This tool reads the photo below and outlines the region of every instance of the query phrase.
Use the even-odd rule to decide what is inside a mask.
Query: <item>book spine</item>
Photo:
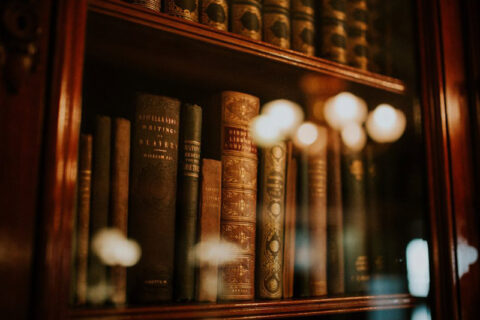
[[[221,165],[220,161],[209,159],[203,159],[202,164],[201,200],[200,204],[199,221],[199,235],[198,239],[200,244],[207,244],[214,245],[219,243],[220,239],[220,225],[221,203],[221,182],[222,178]],[[218,274],[218,261],[215,257],[212,259],[203,259],[199,263],[197,278],[197,285],[196,300],[204,302],[215,302],[217,298]]]
[[[179,128],[180,103],[177,99],[141,93],[136,96],[136,104],[134,125],[132,161],[131,190],[130,196],[129,235],[138,242],[142,249],[142,255],[138,263],[128,271],[127,280],[128,297],[130,301],[143,303],[172,300],[172,287],[174,252],[175,214]]]
[[[297,171],[297,164],[296,160],[293,156],[292,142],[287,142],[287,165],[286,180],[285,203],[285,222],[284,245],[283,279],[283,298],[293,298],[294,275],[295,241],[295,231],[296,209],[296,193]]]
[[[161,0],[132,0],[132,3],[138,5],[142,6],[149,9],[156,11],[160,11],[161,9]]]
[[[309,55],[315,55],[315,17],[314,19],[315,13],[314,4],[313,0],[292,0],[291,9],[291,35],[292,49]]]
[[[114,120],[113,137],[111,191],[111,227],[118,229],[126,238],[127,234],[128,212],[129,176],[130,154],[130,133],[131,125],[129,120],[118,118]],[[126,268],[121,266],[113,266],[110,271],[110,275],[112,287],[112,291],[111,300],[114,305],[126,304]]]
[[[328,293],[333,295],[344,294],[344,260],[343,237],[343,218],[342,197],[341,162],[341,139],[339,133],[333,130],[328,131],[327,176],[327,251]]]
[[[111,118],[104,116],[96,116],[95,132],[93,139],[93,161],[92,184],[91,216],[90,221],[90,234],[92,238],[101,230],[108,227],[109,198],[110,198],[110,174],[111,140]],[[102,303],[108,298],[107,293],[107,270],[105,265],[101,262],[100,258],[90,251],[89,256],[88,281],[88,297],[91,303]]]
[[[360,151],[355,153],[344,153],[342,160],[342,174],[344,206],[344,236],[346,292],[350,294],[355,293],[363,293],[366,291],[369,278],[369,268],[367,252],[367,226],[365,192],[365,172],[363,155]]]
[[[198,0],[184,0],[180,1],[176,0],[165,0],[164,4],[164,8],[165,12],[173,16],[196,22],[198,22],[199,18]]]
[[[284,232],[285,197],[286,145],[282,142],[269,148],[262,150],[261,162],[261,166],[258,219],[258,244],[257,249],[258,257],[257,276],[256,280],[257,290],[257,297],[267,299],[278,299],[282,297],[283,287],[283,276],[282,278],[283,264]]]
[[[178,205],[176,231],[177,229],[175,260],[176,271],[175,288],[175,295],[177,300],[184,301],[189,301],[193,300],[194,294],[195,277],[194,261],[189,258],[194,248],[196,240],[198,205],[198,189],[200,170],[201,133],[202,129],[202,109],[199,105],[183,104],[181,110],[181,124],[179,162],[179,180]]]
[[[347,63],[346,48],[347,37],[346,28],[346,19],[345,0],[332,1],[330,0],[322,0],[321,5],[321,28],[322,32],[320,53],[322,57],[341,63],[345,64]]]
[[[76,303],[80,305],[87,303],[87,268],[88,264],[89,232],[90,209],[91,193],[92,159],[92,136],[88,135],[82,134],[80,138],[78,185],[77,224],[77,235],[76,266],[76,270],[77,274],[76,279]]]
[[[221,30],[228,31],[228,13],[229,13],[227,0],[203,0],[201,3],[201,23],[212,27]]]
[[[310,292],[310,296],[321,296],[327,294],[327,193],[327,157],[326,146],[315,154],[309,156],[308,163],[308,217],[310,240]],[[326,139],[327,129],[319,126],[318,129],[320,140],[322,136]]]
[[[222,203],[221,226],[221,236],[223,240],[234,244],[237,248],[233,255],[234,259],[230,262],[223,264],[220,269],[219,298],[225,300],[249,300],[254,298],[255,235],[256,221],[257,171],[258,162],[257,149],[253,142],[249,132],[249,123],[259,112],[259,98],[239,92],[225,91],[221,95],[222,117],[221,139],[222,179]]]
[[[384,4],[382,0],[367,0],[368,14],[367,39],[368,47],[368,70],[378,73],[385,73],[385,62],[386,58],[385,51],[385,17],[383,14],[383,6]]]
[[[267,42],[283,48],[290,48],[290,0],[263,0],[263,40]]]
[[[367,0],[347,0],[347,33],[348,37],[347,44],[347,56],[348,64],[359,69],[366,70],[368,65],[367,48]]]
[[[253,0],[232,0],[231,11],[231,24],[232,32],[242,35],[255,40],[262,40],[262,6],[261,1]]]

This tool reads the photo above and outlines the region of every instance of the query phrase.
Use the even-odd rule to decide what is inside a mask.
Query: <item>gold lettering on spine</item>
[[[153,115],[154,114],[138,114],[137,116],[138,126],[137,124],[138,130],[137,142],[138,146],[142,147],[142,156],[147,159],[151,159],[173,161],[178,148],[178,143],[175,142],[175,138],[177,133],[178,120],[170,117]]]

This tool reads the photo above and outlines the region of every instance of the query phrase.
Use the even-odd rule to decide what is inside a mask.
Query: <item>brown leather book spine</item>
[[[320,55],[325,58],[341,63],[346,64],[347,62],[346,47],[347,38],[346,27],[346,15],[345,0],[332,1],[330,0],[322,0],[321,7],[321,46]]]
[[[292,0],[291,7],[291,35],[292,49],[309,55],[315,55],[315,15],[314,0]]]
[[[161,0],[132,0],[132,3],[138,5],[140,5],[149,9],[156,11],[160,11],[161,9]]]
[[[308,190],[309,204],[308,209],[309,221],[310,249],[310,294],[313,296],[321,296],[327,294],[327,189],[327,155],[326,148],[324,148],[313,155],[309,155],[308,164]],[[327,137],[327,128],[318,126],[319,136]]]
[[[179,17],[188,20],[196,22],[200,21],[199,20],[198,16],[199,8],[198,4],[199,0],[185,0],[181,1],[175,0],[165,0],[164,4],[164,8],[165,12],[173,16]]]
[[[287,142],[287,162],[285,196],[285,226],[284,241],[283,284],[283,298],[293,298],[295,250],[295,231],[296,209],[296,194],[297,172],[297,162],[293,155],[292,142]]]
[[[333,295],[344,294],[344,262],[343,239],[343,218],[342,195],[341,164],[341,139],[339,133],[329,128],[328,134],[327,173],[328,171],[327,180],[327,254],[328,294]]]
[[[201,23],[212,27],[216,29],[227,31],[228,29],[228,17],[229,13],[227,0],[202,0],[201,3]]]
[[[242,35],[255,40],[262,40],[262,6],[261,1],[253,0],[232,0],[231,11],[231,26],[232,32]]]
[[[220,241],[220,226],[221,204],[221,182],[222,178],[221,165],[220,161],[209,159],[203,159],[202,163],[201,180],[202,178],[199,219],[199,233],[198,240],[200,244],[214,245]],[[196,300],[204,302],[215,302],[217,298],[218,274],[218,261],[212,260],[206,261],[202,257],[199,266],[197,276]]]
[[[90,204],[91,196],[92,157],[92,136],[88,135],[82,134],[80,138],[79,160],[78,169],[78,192],[77,217],[76,264],[76,303],[80,305],[87,303],[87,273],[88,259],[89,237]]]
[[[347,56],[348,64],[359,69],[366,70],[368,65],[367,48],[367,0],[347,0],[347,33],[348,37],[347,42]]]
[[[257,149],[249,133],[249,123],[259,112],[259,98],[244,93],[229,91],[224,91],[221,95],[221,112],[222,116],[221,127],[222,190],[221,236],[223,240],[235,244],[237,248],[234,254],[234,259],[230,262],[223,264],[220,269],[219,298],[225,300],[249,300],[254,298],[255,241],[257,184],[257,168],[258,164]]]
[[[127,279],[128,299],[132,302],[148,303],[171,300],[173,288],[172,280],[173,274],[175,227],[175,210],[177,187],[177,169],[180,105],[177,99],[161,96],[141,93],[136,96],[135,118],[133,127],[131,188],[130,195],[129,236],[134,239],[141,245],[142,255],[138,263],[128,270]]]
[[[264,41],[278,46],[284,48],[290,48],[290,0],[263,0],[263,39]]]
[[[257,268],[257,276],[256,280],[257,290],[257,297],[265,299],[281,299],[283,290],[283,276],[282,278],[283,264],[284,232],[285,198],[285,180],[286,158],[287,151],[285,143],[281,142],[271,147],[262,150],[261,158],[260,179],[258,221],[258,225]]]
[[[368,0],[367,3],[368,13],[367,22],[368,63],[368,70],[378,73],[385,73],[386,52],[385,49],[385,27],[387,18],[384,14],[384,0]]]
[[[121,231],[123,235],[127,236],[128,210],[129,178],[130,152],[130,139],[131,125],[129,120],[120,118],[114,119],[113,136],[111,183],[111,226]],[[116,305],[126,304],[126,268],[121,266],[113,266],[110,271],[110,275],[112,288],[111,302]]]

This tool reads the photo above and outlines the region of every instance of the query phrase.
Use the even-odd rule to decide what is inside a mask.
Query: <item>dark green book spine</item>
[[[95,131],[93,141],[93,162],[92,185],[91,217],[90,220],[90,236],[93,237],[101,230],[108,227],[109,200],[110,196],[110,164],[111,142],[111,118],[104,116],[96,116]],[[95,254],[90,249],[89,256],[88,279],[87,299],[93,304],[103,303],[107,298],[107,268]]]
[[[362,152],[350,153],[352,152],[345,152],[342,159],[342,173],[344,209],[344,229],[345,261],[345,278],[346,292],[350,294],[357,293],[363,293],[366,291],[369,279],[369,268],[367,246],[367,221],[365,183],[365,168],[363,154]]]
[[[181,112],[181,130],[179,160],[179,188],[178,199],[176,248],[175,255],[175,269],[176,273],[175,284],[175,296],[177,300],[184,301],[188,301],[193,300],[194,296],[195,275],[194,262],[189,259],[196,241],[198,205],[200,163],[201,138],[202,124],[202,110],[200,106],[189,104],[183,104]]]
[[[180,103],[177,99],[149,94],[141,93],[136,96],[135,118],[133,122],[132,163],[129,221],[129,236],[134,239],[141,245],[142,255],[138,263],[127,272],[127,291],[129,302],[151,303],[171,300],[173,295],[173,266],[174,258],[175,210],[177,187],[177,165],[178,151]]]

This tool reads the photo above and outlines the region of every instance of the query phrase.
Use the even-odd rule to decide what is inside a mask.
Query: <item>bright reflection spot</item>
[[[283,139],[283,135],[279,126],[279,124],[275,119],[275,118],[268,115],[259,115],[253,119],[250,125],[250,130],[253,140],[258,146],[265,147],[273,146],[275,144],[279,142]]]
[[[268,103],[263,106],[262,113],[270,117],[276,124],[280,129],[283,134],[288,135],[294,132],[295,129],[299,126],[302,121],[304,116],[301,107],[297,104],[291,101],[283,99],[275,100]]]
[[[387,104],[380,104],[369,114],[366,125],[368,134],[370,135],[373,140],[382,143],[393,142],[399,139],[405,131],[406,123],[406,119],[404,113]]]
[[[352,122],[344,127],[341,132],[342,141],[350,150],[355,151],[359,151],[363,149],[365,145],[367,140],[366,135],[363,128],[358,124]]]
[[[412,313],[411,320],[431,320],[431,316],[429,308],[425,305],[416,306]]]
[[[366,118],[368,110],[365,101],[358,97],[348,92],[343,92],[327,100],[325,104],[324,115],[326,120],[332,128],[339,130],[352,122],[360,124],[364,122]]]
[[[112,228],[105,228],[96,233],[93,237],[92,242],[92,250],[100,259],[104,264],[112,266],[116,265],[120,266],[129,267],[135,265],[141,257],[141,249],[137,242],[126,238],[120,230]]]
[[[412,296],[423,297],[427,297],[429,292],[430,285],[429,268],[429,257],[427,241],[420,239],[413,239],[407,246],[406,250],[407,274],[409,291]]]
[[[304,147],[312,145],[317,139],[318,137],[318,131],[317,126],[313,123],[309,122],[305,122],[299,127],[298,128],[295,137],[295,142],[300,146]]]
[[[461,238],[460,239],[457,245],[458,268],[458,273],[460,278],[469,271],[470,265],[475,264],[478,259],[478,253],[477,249],[469,245],[465,239]]]
[[[222,264],[234,261],[238,256],[237,254],[240,249],[240,247],[233,243],[212,239],[210,240],[202,241],[195,246],[193,250],[193,255],[200,266],[205,265],[213,265]]]

